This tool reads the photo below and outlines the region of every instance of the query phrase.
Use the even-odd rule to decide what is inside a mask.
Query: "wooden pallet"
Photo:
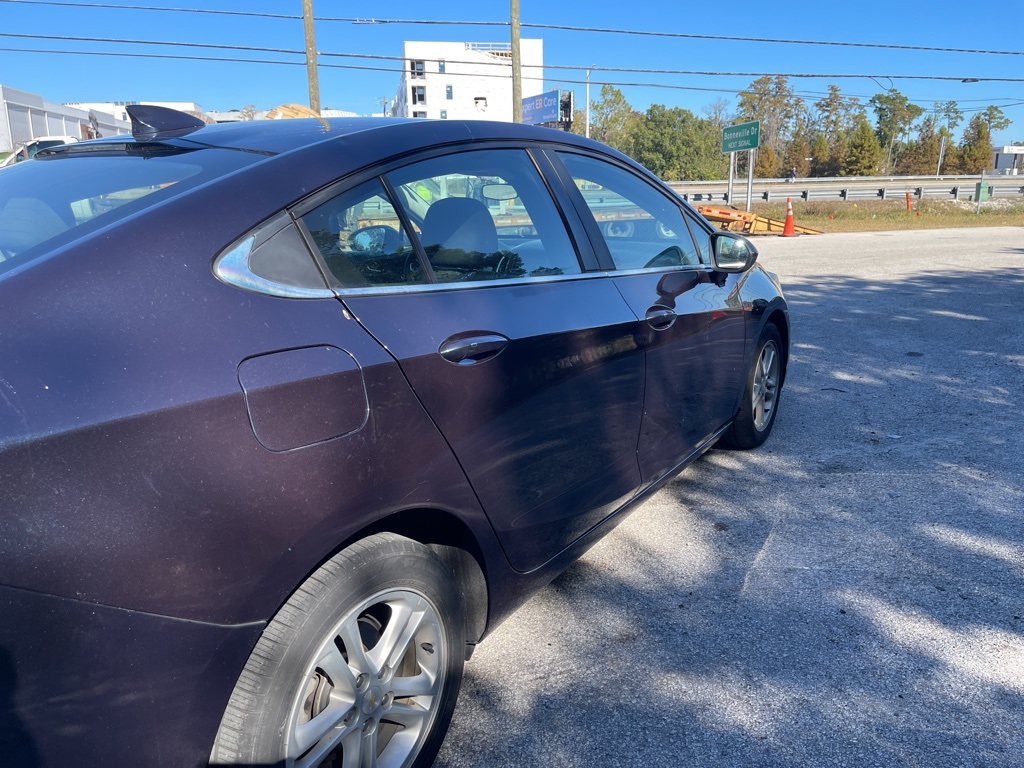
[[[695,205],[696,210],[711,222],[721,225],[720,228],[745,234],[781,234],[784,228],[785,221],[772,219],[750,212],[741,211],[730,208],[721,208],[703,205]],[[795,232],[799,234],[823,234],[820,230],[794,225]]]

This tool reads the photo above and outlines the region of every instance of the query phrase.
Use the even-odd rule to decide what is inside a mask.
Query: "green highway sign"
[[[756,149],[759,145],[760,128],[759,120],[723,128],[722,141],[722,152],[727,154],[742,150]]]

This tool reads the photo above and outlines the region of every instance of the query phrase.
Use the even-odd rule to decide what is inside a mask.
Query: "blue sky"
[[[49,101],[194,101],[211,110],[308,101],[304,65],[174,60],[166,55],[264,59],[301,62],[301,56],[277,53],[27,38],[21,35],[110,38],[303,50],[303,32],[300,20],[32,4],[0,0],[0,48],[157,54],[160,58],[0,51],[0,84],[40,94]],[[993,138],[998,145],[1024,139],[1024,82],[959,82],[965,78],[1024,78],[1024,56],[665,38],[523,28],[523,37],[543,37],[546,65],[580,66],[580,70],[547,70],[546,86],[574,89],[582,106],[584,87],[564,80],[584,80],[587,66],[764,73],[857,74],[877,77],[792,79],[791,83],[813,102],[834,82],[846,94],[867,98],[892,86],[929,109],[934,101],[956,100],[964,111],[998,104],[1015,124]],[[989,6],[939,0],[925,4],[882,2],[734,2],[726,4],[653,0],[631,3],[620,0],[521,0],[521,22],[697,34],[1013,51],[1024,51],[1017,20]],[[317,46],[320,52],[400,56],[404,40],[506,42],[509,27],[391,24],[375,25],[323,20],[317,23]],[[663,75],[595,71],[591,80],[661,84],[675,87],[622,86],[631,105],[642,110],[654,102],[696,111],[720,97],[735,105],[735,93],[750,83],[753,76]],[[431,20],[508,21],[508,0],[378,3],[313,0],[316,16]],[[382,97],[395,98],[398,73],[324,67],[320,69],[321,105],[366,114],[379,110]],[[94,3],[212,9],[301,15],[301,0],[87,0]],[[321,63],[397,69],[400,62],[327,57]],[[897,75],[945,76],[953,81],[904,80]]]

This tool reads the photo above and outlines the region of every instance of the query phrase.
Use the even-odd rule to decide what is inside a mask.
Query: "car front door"
[[[647,351],[644,411],[638,454],[644,483],[654,482],[674,469],[692,453],[706,445],[735,414],[743,378],[745,329],[736,276],[726,277],[710,270],[710,232],[679,201],[629,168],[598,157],[574,152],[557,152],[563,171],[572,182],[575,200],[605,263],[613,270],[613,281],[637,317],[639,334]]]
[[[632,498],[641,483],[635,450],[641,422],[644,362],[634,315],[611,280],[599,273],[586,273],[584,263],[595,263],[591,251],[578,252],[564,218],[526,148],[451,152],[408,164],[317,204],[301,217],[348,310],[394,355],[424,406],[454,450],[515,568],[528,571],[551,558]]]

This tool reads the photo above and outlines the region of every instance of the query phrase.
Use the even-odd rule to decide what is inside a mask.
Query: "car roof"
[[[274,154],[283,153],[339,138],[359,136],[359,143],[373,144],[376,137],[384,143],[386,139],[417,137],[421,146],[460,141],[487,140],[512,140],[557,142],[587,146],[618,154],[607,147],[567,132],[542,127],[495,121],[435,120],[418,118],[358,117],[352,118],[319,119],[311,118],[247,121],[207,125],[179,137],[156,140],[176,145],[202,145]],[[129,135],[117,135],[93,141],[89,144],[106,143],[124,144],[135,140]]]

